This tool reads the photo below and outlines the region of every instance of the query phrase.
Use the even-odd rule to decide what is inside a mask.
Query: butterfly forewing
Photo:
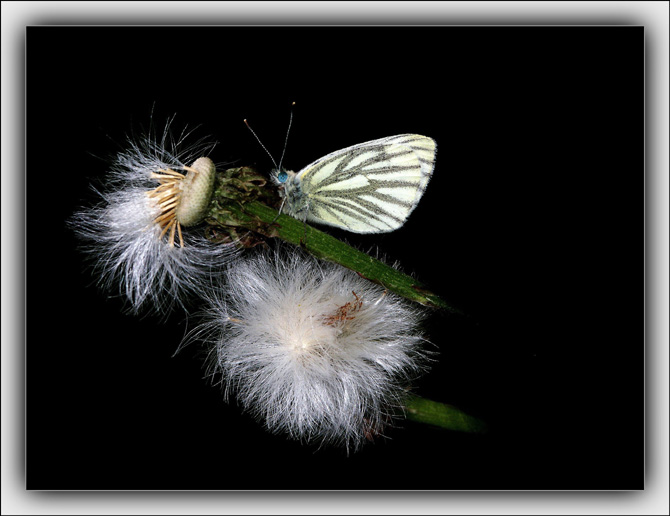
[[[421,198],[433,171],[437,146],[433,139],[415,134],[405,134],[380,139],[352,146],[326,155],[298,172],[298,179],[308,204],[307,219],[314,222],[330,225],[359,233],[374,233],[389,232],[402,226]]]

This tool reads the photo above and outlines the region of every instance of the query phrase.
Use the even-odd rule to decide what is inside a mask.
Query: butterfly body
[[[281,185],[280,194],[285,201],[290,199],[290,202],[286,203],[288,214],[296,218],[309,219],[309,197],[303,192],[302,183],[298,173],[288,170],[283,170],[276,174],[276,182]],[[280,181],[283,176],[287,177],[284,181]]]
[[[436,142],[430,138],[414,134],[404,134],[366,142],[330,153],[297,172],[282,170],[273,172],[272,176],[275,183],[280,186],[280,191],[289,215],[299,219],[328,225],[358,233],[380,233],[392,231],[402,226],[417,205],[433,172],[436,152]]]

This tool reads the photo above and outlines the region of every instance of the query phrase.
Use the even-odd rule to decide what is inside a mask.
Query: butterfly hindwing
[[[414,134],[403,134],[362,143],[328,154],[298,172],[296,179],[300,185],[302,199],[307,203],[307,220],[337,227],[358,233],[378,233],[392,231],[402,226],[421,198],[433,171],[436,152],[436,142],[431,138]],[[287,200],[290,208],[292,200],[289,196]]]

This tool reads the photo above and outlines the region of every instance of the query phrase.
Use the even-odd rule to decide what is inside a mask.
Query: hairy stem
[[[244,228],[266,237],[275,237],[303,248],[318,258],[337,263],[354,271],[363,277],[380,285],[387,289],[404,297],[422,304],[446,310],[452,313],[461,313],[415,279],[327,234],[287,215],[278,215],[277,210],[269,206],[276,200],[271,197],[272,190],[265,187],[265,181],[247,166],[223,171],[218,180],[211,209],[206,221],[212,226],[228,228],[228,232],[236,237],[240,235],[239,229]]]
[[[487,427],[484,422],[463,412],[459,409],[455,407],[416,396],[412,396],[405,401],[405,411],[407,419],[417,422],[429,424],[441,427],[449,430],[472,433],[483,433],[487,432]]]
[[[317,257],[337,263],[354,271],[363,277],[407,298],[425,305],[433,306],[455,312],[456,310],[413,278],[405,274],[325,233],[289,216],[283,215],[276,220],[278,237],[288,242],[299,245]],[[244,206],[247,210],[262,219],[273,221],[277,215],[277,211],[260,203],[256,202]]]
[[[248,166],[224,170],[218,173],[215,190],[210,211],[206,219],[212,230],[212,237],[238,241],[250,247],[259,241],[254,235],[259,235],[263,238],[278,238],[295,245],[299,245],[318,258],[337,263],[356,272],[361,276],[380,285],[389,290],[406,298],[424,305],[439,308],[455,314],[463,314],[413,278],[358,250],[330,235],[287,215],[279,215],[277,210],[271,207],[279,202],[275,189],[265,187],[267,179]],[[483,422],[464,413],[455,407],[415,396],[406,399],[405,412],[408,419],[437,426],[451,430],[467,432],[484,432],[486,427]]]

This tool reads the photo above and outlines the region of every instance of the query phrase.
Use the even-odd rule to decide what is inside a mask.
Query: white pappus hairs
[[[166,314],[176,305],[186,308],[185,297],[210,286],[210,275],[238,254],[235,244],[213,244],[206,239],[200,228],[188,228],[197,224],[207,211],[214,185],[215,166],[207,156],[215,145],[202,140],[186,143],[192,133],[184,131],[176,137],[170,132],[171,118],[160,137],[153,131],[138,138],[128,138],[128,147],[116,156],[100,190],[94,189],[101,199],[96,205],[81,209],[67,223],[83,241],[82,248],[89,257],[100,284],[108,291],[118,290],[129,301],[129,311],[136,312],[147,308],[159,314]]]
[[[280,247],[278,251],[262,251],[231,263],[225,274],[226,288],[210,299],[210,306],[201,325],[194,329],[188,340],[205,340],[212,343],[210,373],[222,382],[226,399],[236,397],[241,406],[274,433],[283,433],[296,440],[321,445],[339,445],[355,451],[366,441],[382,434],[384,428],[400,413],[409,383],[427,369],[430,353],[424,349],[426,341],[420,328],[426,313],[425,309],[383,289],[340,265],[319,260],[297,248]]]

